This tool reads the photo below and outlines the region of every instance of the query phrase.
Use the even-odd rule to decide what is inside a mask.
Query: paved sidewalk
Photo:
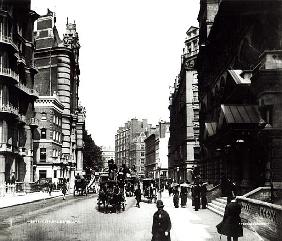
[[[164,209],[167,210],[170,215],[172,223],[171,236],[173,241],[180,241],[191,240],[195,241],[206,240],[212,241],[215,240],[220,240],[220,235],[218,234],[215,226],[222,220],[221,216],[207,209],[201,209],[195,212],[191,205],[191,199],[188,199],[187,206],[186,208],[174,208],[173,203],[172,197],[173,196],[169,197],[167,192],[164,192],[162,196],[163,201],[165,206]],[[244,228],[244,236],[238,239],[240,241],[247,241],[251,240],[258,241],[267,240],[259,236],[257,233],[256,233]],[[227,240],[226,236],[221,235],[221,240]]]
[[[25,193],[21,193],[9,194],[3,197],[0,197],[0,209],[4,208],[33,202],[57,197],[62,196],[62,192],[60,191],[53,191],[50,196],[49,193],[43,192]]]

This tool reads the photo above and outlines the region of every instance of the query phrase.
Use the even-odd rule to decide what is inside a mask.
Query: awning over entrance
[[[244,77],[243,77],[240,75],[244,72],[241,70],[228,70],[228,72],[231,76],[233,80],[234,80],[236,84],[245,84],[250,85],[251,83],[251,81],[249,77],[250,76],[246,77],[247,75]]]
[[[258,124],[260,120],[260,116],[257,105],[221,105],[221,109],[223,113],[226,120],[227,124],[243,124],[241,123],[250,124]]]
[[[216,122],[208,122],[210,123],[205,123],[205,128],[208,136],[212,136],[212,135],[216,134],[216,130],[217,124]]]

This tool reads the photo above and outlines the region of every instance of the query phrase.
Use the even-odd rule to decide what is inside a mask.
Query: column
[[[32,137],[32,131],[30,127],[30,126],[27,125],[24,127],[26,135],[26,140],[25,147],[27,151],[27,155],[23,158],[25,166],[25,171],[23,170],[21,170],[25,172],[24,175],[24,182],[29,183],[33,181],[33,155],[32,148],[33,150]],[[19,176],[22,176],[21,172],[20,174],[19,172]]]

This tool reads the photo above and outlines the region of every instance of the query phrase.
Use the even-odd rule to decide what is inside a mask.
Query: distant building
[[[83,147],[82,134],[85,127],[85,111],[83,107],[79,106],[78,101],[79,73],[80,75],[79,62],[79,53],[80,45],[75,23],[66,23],[66,32],[63,36],[63,40],[60,39],[55,23],[56,20],[55,15],[52,11],[48,10],[47,14],[40,17],[37,22],[37,30],[35,34],[35,42],[36,46],[35,57],[35,62],[39,72],[35,79],[35,87],[40,96],[35,105],[36,115],[40,120],[36,135],[34,155],[36,166],[36,179],[45,177],[50,178],[55,182],[60,178],[68,178],[73,183],[75,172],[83,172],[83,160],[82,149]]]
[[[178,182],[188,181],[191,182],[193,169],[197,166],[199,159],[199,152],[200,148],[199,143],[199,111],[198,90],[197,73],[195,69],[195,63],[198,51],[198,46],[199,28],[191,26],[186,33],[187,37],[185,41],[185,46],[181,60],[181,69],[179,74],[175,81],[171,94],[169,98],[170,102],[169,106],[170,114],[170,126],[169,153],[168,155],[169,159],[168,167],[169,171],[169,176]]]
[[[33,130],[38,124],[35,118],[34,107],[34,101],[38,98],[38,94],[34,89],[34,77],[37,72],[33,60],[34,51],[33,28],[34,22],[38,16],[35,12],[30,9],[31,0],[19,1],[2,0],[0,4],[0,164],[0,196],[5,195],[6,189],[4,185],[12,181],[16,181],[28,183],[33,182]]]
[[[109,146],[103,146],[101,147],[102,153],[103,169],[106,170],[108,169],[108,161],[112,159],[113,160],[115,160],[115,151],[113,147]]]
[[[144,141],[146,138],[146,136],[144,132],[141,132],[138,136],[133,139],[131,145],[130,143],[129,158],[129,167],[135,170],[139,177],[144,177],[145,175],[144,169],[145,159],[145,145]]]
[[[141,121],[135,118],[134,118],[129,121],[122,127],[119,127],[115,135],[115,160],[117,165],[120,166],[123,164],[125,164],[131,169],[135,167],[139,168],[140,174],[141,176],[144,175],[144,160],[145,158],[144,139],[151,133],[152,125],[148,124],[146,118]]]
[[[154,132],[150,135],[144,140],[145,144],[145,176],[151,178],[159,178],[160,176],[165,178],[168,177],[168,143],[170,134],[169,131],[169,122],[160,121]]]

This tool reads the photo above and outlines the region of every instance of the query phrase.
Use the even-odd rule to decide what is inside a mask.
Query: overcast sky
[[[56,13],[57,20],[56,24],[61,36],[65,30],[67,16],[70,22],[76,21],[81,46],[80,53],[80,69],[81,69],[79,94],[81,103],[86,107],[86,128],[91,135],[97,145],[110,145],[114,147],[114,136],[119,126],[123,126],[125,122],[135,117],[139,119],[148,119],[149,123],[156,125],[160,119],[169,121],[168,101],[169,95],[169,86],[173,84],[174,80],[180,69],[180,60],[185,38],[186,32],[191,25],[198,26],[197,17],[199,9],[199,0],[71,0],[32,0],[32,9],[41,15],[46,14],[48,8]]]

